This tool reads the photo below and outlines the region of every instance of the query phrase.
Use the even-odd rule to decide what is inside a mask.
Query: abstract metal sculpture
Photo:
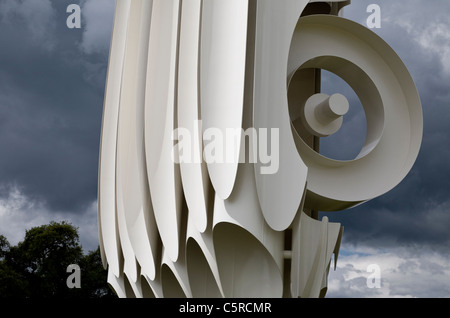
[[[422,136],[422,116],[420,100],[410,75],[400,59],[387,44],[367,28],[338,16],[339,11],[351,1],[265,0],[117,0],[104,107],[99,168],[99,234],[103,264],[109,270],[108,281],[120,297],[322,297],[326,293],[328,273],[333,254],[336,263],[342,234],[342,225],[318,219],[317,211],[339,211],[378,197],[395,187],[409,172],[418,154]],[[329,96],[321,93],[318,86],[320,69],[335,73],[351,86],[362,102],[367,117],[367,137],[363,148],[355,160],[339,161],[325,157],[319,153],[314,141],[337,132],[349,107],[348,100],[341,94]],[[259,146],[270,147],[274,170],[257,155]],[[220,135],[229,137],[219,142]]]

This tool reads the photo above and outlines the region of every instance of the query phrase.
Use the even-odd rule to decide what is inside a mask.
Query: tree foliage
[[[0,297],[40,298],[55,297],[63,298],[74,297],[113,297],[113,293],[106,282],[107,274],[102,265],[99,249],[90,252],[86,255],[83,255],[77,228],[66,222],[57,223],[52,221],[50,224],[32,228],[26,232],[24,240],[15,246],[11,246],[4,236],[0,236]],[[68,288],[66,280],[71,273],[67,273],[67,267],[72,264],[77,264],[81,269],[81,288]]]

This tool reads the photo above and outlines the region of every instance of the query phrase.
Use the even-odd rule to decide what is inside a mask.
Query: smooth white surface
[[[122,89],[120,98],[121,102],[119,117],[117,148],[116,186],[118,203],[117,207],[118,213],[122,213],[126,228],[126,232],[121,232],[121,242],[129,239],[132,251],[126,253],[135,255],[140,265],[142,273],[153,279],[155,278],[155,253],[158,237],[146,176],[146,171],[144,151],[144,93],[147,62],[150,21],[147,17],[151,15],[152,1],[137,0],[132,2],[131,6],[129,27],[128,27]]]
[[[288,109],[286,80],[287,76],[286,69],[288,62],[291,41],[297,21],[308,2],[304,0],[258,0],[257,7],[256,44],[254,86],[254,128],[278,128],[280,141],[279,154],[280,159],[278,172],[274,174],[260,174],[261,163],[255,164],[256,183],[259,199],[264,216],[268,223],[273,229],[281,231],[287,229],[294,219],[300,204],[306,183],[308,169],[299,155],[296,148],[290,126],[290,121]]]
[[[180,0],[153,0],[153,7],[150,34],[146,89],[145,96],[145,144],[148,178],[156,222],[166,252],[172,261],[176,261],[179,254],[179,228],[182,196],[179,166],[175,164],[172,157],[173,147],[172,134],[175,128],[176,103],[175,98],[178,33]]]
[[[123,277],[123,273],[122,272],[120,276],[116,276],[111,270],[108,270],[107,283],[112,287],[119,298],[126,298],[127,294]]]
[[[227,129],[241,130],[242,126],[244,91],[248,13],[248,0],[204,0],[202,12],[201,49],[201,59],[200,63],[201,73],[201,112],[203,124],[203,131],[213,128],[219,130],[225,137]],[[228,198],[233,190],[239,162],[240,140],[241,131],[238,131],[235,146],[225,146],[225,153],[234,154],[230,161],[226,158],[220,162],[207,162],[208,171],[213,186],[217,194],[224,200]],[[205,144],[216,141],[203,139]]]
[[[187,233],[186,252],[186,263],[191,290],[193,297],[207,298],[216,297],[224,297],[224,294],[220,278],[216,255],[214,247],[212,227],[212,210],[209,214],[210,223],[207,228],[207,230],[202,233],[200,233],[194,224],[194,221],[191,214],[189,214]]]
[[[283,289],[282,265],[284,236],[282,232],[274,231],[265,221],[259,204],[254,177],[254,170],[251,164],[242,164],[239,168],[235,186],[235,190],[228,200],[223,200],[216,195],[214,211],[213,237],[219,271],[225,297],[281,297]]]
[[[130,236],[126,225],[125,214],[122,193],[118,192],[116,197],[117,207],[117,214],[118,232],[120,239],[120,243],[124,261],[123,272],[132,282],[136,282],[138,274],[137,269],[137,264],[135,254],[133,250],[132,245],[130,240]]]
[[[191,143],[191,161],[181,161],[180,165],[181,177],[184,193],[190,213],[194,219],[194,223],[200,232],[205,232],[207,224],[207,202],[210,191],[210,183],[206,163],[202,160],[203,156],[203,147],[202,128],[196,123],[201,120],[200,109],[199,84],[199,61],[200,31],[202,0],[185,0],[182,4],[182,9],[180,31],[180,42],[178,66],[178,128],[188,129],[192,138]]]
[[[161,277],[162,288],[163,296],[167,298],[177,298],[182,297],[193,298],[192,294],[187,271],[186,260],[186,236],[187,220],[184,216],[181,221],[181,230],[180,234],[181,238],[179,257],[175,263],[169,256],[165,247],[163,247],[162,254]],[[187,211],[185,208],[184,212],[186,215]]]

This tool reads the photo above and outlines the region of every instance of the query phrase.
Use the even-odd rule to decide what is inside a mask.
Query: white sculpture
[[[422,117],[420,101],[412,79],[401,61],[388,45],[367,28],[335,15],[350,1],[259,0],[117,0],[103,118],[99,172],[99,222],[100,244],[104,265],[109,271],[108,281],[120,297],[323,297],[326,292],[328,271],[334,253],[336,262],[342,234],[341,224],[316,220],[314,211],[336,211],[345,209],[382,195],[397,185],[411,169],[419,150],[422,136]],[[343,95],[326,96],[316,89],[318,69],[326,69],[343,78],[357,93],[365,109],[367,121],[367,138],[361,153],[352,161],[338,161],[323,157],[304,136],[315,138],[331,135],[338,130],[350,105]],[[275,171],[266,170],[267,162],[255,159],[258,145],[246,142],[247,131],[264,141],[272,137],[271,149],[279,161]],[[217,159],[220,144],[210,132],[233,132],[234,139],[224,141],[225,160],[205,160],[207,153]],[[181,133],[187,131],[192,138],[187,147]]]

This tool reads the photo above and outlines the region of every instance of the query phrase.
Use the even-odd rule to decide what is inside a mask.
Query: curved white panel
[[[144,295],[142,291],[141,279],[140,275],[135,282],[129,280],[126,274],[122,273],[118,278],[110,271],[108,271],[107,281],[109,285],[113,288],[119,298],[142,298]]]
[[[125,216],[126,212],[124,208],[123,197],[122,191],[117,191],[116,195],[117,215],[118,232],[119,236],[120,244],[123,255],[124,263],[123,268],[123,272],[134,282],[136,282],[138,276],[137,265],[135,254],[130,240],[130,234],[128,231]]]
[[[254,107],[253,112],[255,128],[279,129],[279,170],[271,174],[262,174],[263,165],[258,161],[255,165],[256,184],[260,203],[265,218],[270,226],[276,230],[285,230],[292,222],[300,205],[306,182],[307,174],[307,169],[296,149],[290,126],[288,106],[286,80],[287,76],[286,70],[288,63],[290,45],[294,30],[300,16],[308,1],[304,0],[283,0],[279,1],[267,0],[258,0],[257,5],[256,39],[254,89]]]
[[[137,95],[139,99],[138,100],[136,112],[136,127],[137,163],[139,180],[142,198],[142,208],[130,227],[129,230],[131,232],[133,248],[135,249],[136,256],[141,267],[141,274],[151,279],[155,278],[156,267],[155,263],[159,264],[160,260],[156,258],[160,247],[160,239],[154,214],[147,176],[147,169],[144,138],[145,130],[145,79],[147,66],[148,48],[148,41],[142,40],[147,49],[141,49],[138,58],[142,66],[138,67],[139,75],[139,80],[143,82]],[[148,37],[150,30],[150,19],[146,18],[151,14],[153,1],[144,1],[142,9],[142,30],[141,37]],[[147,240],[143,239],[145,237],[149,238]]]
[[[147,17],[151,14],[152,1],[137,0],[132,2],[131,7],[123,75],[123,81],[121,95],[121,105],[119,113],[119,122],[117,146],[117,196],[121,198],[122,206],[118,206],[118,210],[122,210],[126,224],[128,236],[134,253],[141,267],[141,272],[153,279],[155,278],[155,249],[158,241],[158,237],[147,182],[144,149],[144,126],[143,117],[144,113],[145,79],[146,75],[150,21]]]
[[[254,170],[252,164],[242,164],[239,168],[234,192],[227,200],[223,200],[216,196],[214,212],[213,238],[218,267],[225,297],[281,297],[283,289],[282,269],[284,236],[283,232],[275,231],[268,226],[263,217],[257,196],[254,175]]]
[[[119,298],[126,298],[127,296],[127,292],[124,280],[123,273],[121,273],[121,275],[117,277],[111,270],[108,270],[107,283],[112,287]],[[129,291],[128,296],[131,296]]]
[[[214,155],[206,160],[210,178],[215,190],[221,199],[225,200],[230,196],[234,185],[238,167],[241,136],[244,96],[244,91],[248,14],[248,0],[204,0],[202,14],[201,51],[201,85],[200,89],[201,95],[201,113],[204,132],[208,130],[213,129],[225,136],[227,132],[236,132],[235,138],[216,140],[211,136],[204,135],[205,154],[208,158],[209,148],[214,148]]]
[[[193,297],[198,298],[219,298],[224,297],[220,282],[220,278],[215,258],[213,260],[215,267],[211,268],[211,262],[205,254],[204,250],[197,240],[191,238],[188,240],[186,248],[187,260],[186,264],[188,272],[188,276]],[[211,242],[212,244],[212,237]]]
[[[190,291],[187,285],[183,284],[182,279],[183,279],[179,274],[173,267],[174,263],[170,263],[171,267],[170,265],[163,263],[161,270],[161,279],[163,283],[162,286],[163,293],[163,297],[168,298],[193,298],[190,295]],[[184,278],[187,279],[187,277]]]
[[[143,296],[145,298],[161,298],[163,297],[162,286],[161,281],[159,276],[158,276],[153,280],[152,280],[147,277],[143,275],[141,278],[142,282],[141,281],[142,286]]]
[[[342,232],[340,224],[328,222],[328,218],[324,217],[322,222],[311,218],[302,212],[296,219],[293,228],[293,241],[291,271],[291,291],[292,297],[315,298],[320,297],[325,291],[323,290],[327,288],[326,282],[331,261],[332,255],[338,250],[340,242],[340,236]]]
[[[298,69],[311,68],[322,68],[335,73],[347,82],[357,94],[365,110],[367,121],[367,137],[362,151],[354,160],[344,161],[333,160],[322,156],[308,147],[294,131],[299,153],[308,166],[308,193],[305,205],[310,208],[332,211],[347,208],[382,195],[397,185],[407,174],[415,161],[421,145],[423,123],[420,99],[413,81],[402,61],[386,43],[374,33],[359,24],[342,18],[322,15],[305,17],[300,20],[292,44],[292,48],[288,72],[290,78]]]
[[[116,174],[116,152],[117,132],[119,105],[126,40],[126,36],[131,0],[117,1],[115,15],[114,28],[112,36],[104,106],[101,139],[100,151],[98,193],[98,208],[100,247],[104,256],[103,263],[106,268],[106,262],[109,264],[109,270],[116,276],[120,276],[120,266],[121,252],[117,229],[116,210],[116,194],[115,190],[116,184],[115,178]]]
[[[181,178],[185,197],[190,213],[195,221],[194,223],[200,232],[205,232],[207,224],[207,199],[209,195],[210,187],[209,178],[206,165],[203,159],[203,143],[200,110],[199,87],[199,53],[200,31],[202,0],[185,0],[182,4],[178,68],[178,128],[180,132],[179,141],[179,146],[185,157],[183,161],[180,157],[180,166]],[[181,138],[181,132],[186,132],[185,136]]]
[[[261,242],[244,228],[232,223],[225,222],[221,222],[214,228],[214,245],[216,250],[217,262],[224,293],[225,297],[230,298],[277,298],[282,297],[283,291],[283,279],[281,270],[273,257]]]
[[[213,241],[212,222],[212,211],[209,211],[209,224],[206,230],[202,234],[196,227],[191,213],[189,215],[187,229],[186,256],[186,263],[189,280],[193,297],[207,298],[224,297],[224,294],[220,278]]]
[[[176,261],[179,253],[179,228],[181,208],[181,182],[179,174],[179,167],[175,163],[172,157],[174,144],[172,136],[175,126],[175,106],[177,51],[180,0],[154,0],[150,33],[145,106],[145,144],[148,178],[156,221],[162,241],[171,260]]]
[[[166,251],[165,247],[163,247],[162,254],[162,261],[160,277],[162,285],[163,296],[169,298],[184,298],[182,297],[193,298],[192,294],[186,266],[186,253],[187,209],[183,204],[183,216],[181,220],[181,229],[180,234],[182,242],[180,249],[179,256],[176,262],[172,261]]]
[[[145,282],[145,278],[144,278],[140,275],[137,276],[135,281],[130,280],[128,276],[124,274],[124,285],[126,292],[126,297],[131,298],[144,298],[144,292],[142,288],[143,287],[142,282],[143,279]],[[149,285],[143,285],[146,287]]]

